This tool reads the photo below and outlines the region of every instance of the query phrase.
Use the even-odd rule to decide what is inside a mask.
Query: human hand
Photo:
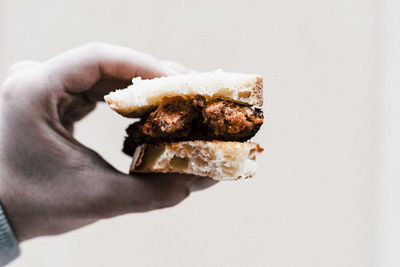
[[[3,85],[0,100],[0,198],[8,218],[19,241],[39,236],[60,234],[83,226],[101,219],[133,212],[143,212],[173,206],[187,197],[192,189],[203,189],[215,183],[212,179],[173,174],[163,175],[127,175],[119,172],[106,162],[96,153],[78,142],[73,136],[73,125],[95,108],[97,102],[102,100],[104,95],[115,89],[126,87],[132,78],[140,75],[143,79],[176,74],[185,70],[179,64],[162,62],[148,55],[127,48],[99,43],[93,43],[63,53],[45,62],[24,62],[14,65]]]

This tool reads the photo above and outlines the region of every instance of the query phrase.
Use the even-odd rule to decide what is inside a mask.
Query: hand
[[[119,172],[106,162],[96,153],[78,142],[72,135],[74,122],[82,118],[95,108],[96,102],[102,100],[104,95],[115,89],[126,87],[133,77],[151,78],[176,74],[185,70],[180,65],[160,61],[146,54],[126,48],[100,43],[94,43],[68,51],[42,63],[36,62],[24,62],[14,65],[3,85],[0,100],[0,198],[11,225],[19,241],[39,236],[60,234],[83,226],[101,219],[133,212],[143,212],[173,206],[177,204],[188,196],[192,188],[203,189],[215,183],[210,179],[171,174],[167,175],[127,175]]]

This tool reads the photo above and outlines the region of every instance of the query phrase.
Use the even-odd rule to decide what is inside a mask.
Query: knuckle
[[[16,92],[15,88],[19,87],[18,86],[19,80],[15,75],[9,77],[3,82],[1,90],[1,99],[6,101],[10,101],[15,98],[16,94]]]
[[[27,94],[32,95],[36,90],[39,86],[41,78],[39,77],[37,72],[29,70],[29,71],[17,73],[11,75],[6,78],[1,87],[1,94],[0,96],[3,101],[10,102],[17,101],[21,101],[21,96],[27,96]]]
[[[17,68],[23,64],[24,64],[25,61],[18,61],[14,63],[8,68],[8,73],[10,73],[17,69]]]
[[[106,43],[101,42],[97,41],[93,41],[93,42],[88,43],[83,46],[83,49],[89,51],[93,53],[98,53],[104,50],[107,45]]]
[[[100,42],[94,41],[96,42],[91,42],[84,45],[75,49],[74,51],[76,56],[79,56],[84,58],[87,60],[96,62],[103,58],[105,58],[104,57],[108,50],[110,45],[106,43]]]
[[[8,73],[10,74],[21,69],[25,69],[24,68],[36,66],[40,64],[40,62],[31,60],[21,60],[23,61],[18,61],[12,64],[8,69]]]

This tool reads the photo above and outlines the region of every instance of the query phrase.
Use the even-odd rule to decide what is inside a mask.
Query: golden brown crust
[[[252,91],[253,105],[261,108],[263,105],[263,78],[259,76],[258,76],[254,87]]]
[[[256,145],[254,152],[261,153],[264,151],[264,147],[263,149],[258,143],[250,142],[249,143]]]

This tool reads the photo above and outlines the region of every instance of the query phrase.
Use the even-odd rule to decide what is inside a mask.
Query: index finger
[[[103,78],[128,81],[135,77],[140,77],[147,79],[175,74],[169,67],[150,55],[129,48],[103,43],[91,43],[65,52],[45,62],[43,67],[47,77],[51,80],[51,84],[60,86],[66,91],[70,93],[81,93],[88,90],[99,81]]]

